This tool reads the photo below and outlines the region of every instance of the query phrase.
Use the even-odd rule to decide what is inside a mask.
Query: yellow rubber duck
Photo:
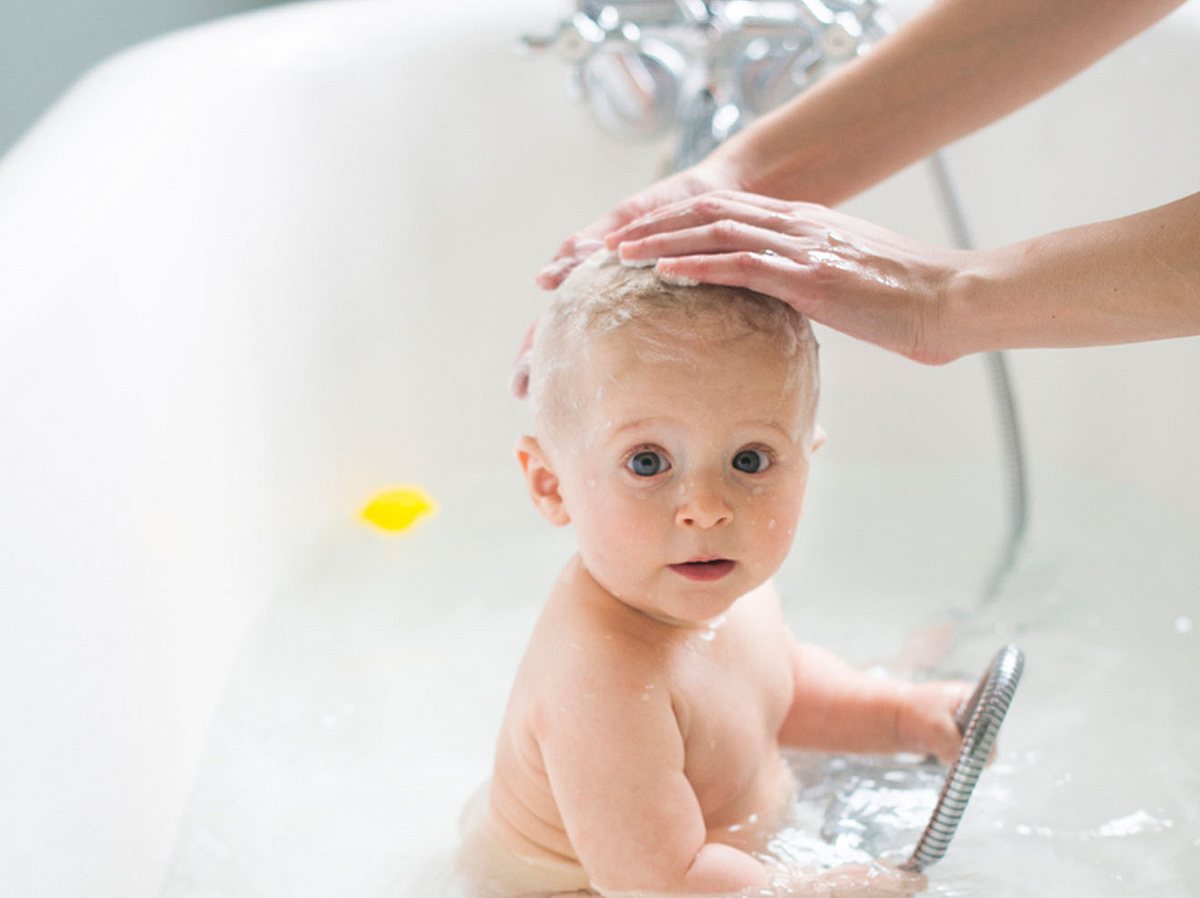
[[[402,486],[383,491],[375,495],[362,510],[361,517],[367,522],[385,531],[398,533],[408,530],[422,517],[435,514],[437,510],[436,501],[427,493],[417,486]]]

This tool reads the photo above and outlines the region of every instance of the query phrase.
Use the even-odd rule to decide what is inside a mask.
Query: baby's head
[[[523,438],[517,449],[535,504],[552,523],[576,525],[583,565],[608,592],[661,618],[686,622],[708,620],[773,573],[786,555],[800,513],[811,452],[818,390],[817,345],[805,318],[782,302],[743,289],[666,283],[653,270],[624,267],[611,254],[599,253],[578,267],[557,291],[537,330],[530,368],[529,394],[534,414],[534,435]]]

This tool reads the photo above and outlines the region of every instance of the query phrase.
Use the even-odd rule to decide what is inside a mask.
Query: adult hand
[[[737,189],[740,185],[736,167],[717,152],[692,167],[661,180],[617,205],[614,209],[562,243],[551,262],[536,277],[537,284],[547,290],[555,290],[576,266],[604,246],[604,240],[608,235],[657,208],[719,189]],[[510,390],[515,397],[522,399],[527,395],[530,357],[536,326],[535,321],[528,329],[516,357],[510,382]]]
[[[536,279],[538,285],[547,290],[554,290],[577,265],[602,246],[604,240],[608,235],[650,212],[663,206],[716,190],[727,189],[742,189],[735,167],[717,153],[694,166],[661,180],[617,205],[614,209],[568,239],[560,246],[550,264],[539,273]]]
[[[605,243],[627,263],[655,261],[660,274],[699,282],[742,287],[780,299],[815,321],[923,363],[942,364],[961,356],[948,323],[951,282],[965,267],[971,253],[923,243],[819,205],[774,199],[754,194],[720,190],[665,205],[609,234]]]

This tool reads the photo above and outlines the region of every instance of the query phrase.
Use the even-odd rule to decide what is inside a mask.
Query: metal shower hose
[[[902,865],[902,869],[918,873],[943,858],[949,846],[975,787],[994,746],[999,729],[1007,713],[1024,669],[1024,656],[1020,649],[1008,644],[997,653],[971,697],[958,712],[958,725],[964,736],[961,749],[947,776],[933,813],[910,858]]]

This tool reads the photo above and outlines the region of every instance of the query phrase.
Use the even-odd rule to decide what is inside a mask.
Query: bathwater
[[[928,894],[950,898],[1193,896],[1200,890],[1200,536],[1193,509],[1065,479],[1040,498],[1032,542],[999,601],[981,609],[976,598],[1003,533],[1003,521],[961,506],[959,487],[979,473],[832,467],[816,471],[795,551],[778,579],[790,623],[800,639],[821,642],[857,662],[977,677],[1000,644],[1015,642],[1027,653],[1027,670],[999,739],[999,758],[983,776],[945,861],[928,870]],[[553,531],[528,509],[514,471],[499,467],[426,485],[440,502],[441,513],[402,537],[390,537],[345,520],[280,589],[232,670],[164,887],[167,898],[461,897],[451,872],[458,812],[487,775],[508,687],[539,606],[572,546],[569,531]],[[934,804],[943,773],[915,759],[868,759],[804,755],[791,758],[800,786],[788,825],[772,841],[772,854],[798,866],[826,867],[880,856],[897,862],[907,856]]]

